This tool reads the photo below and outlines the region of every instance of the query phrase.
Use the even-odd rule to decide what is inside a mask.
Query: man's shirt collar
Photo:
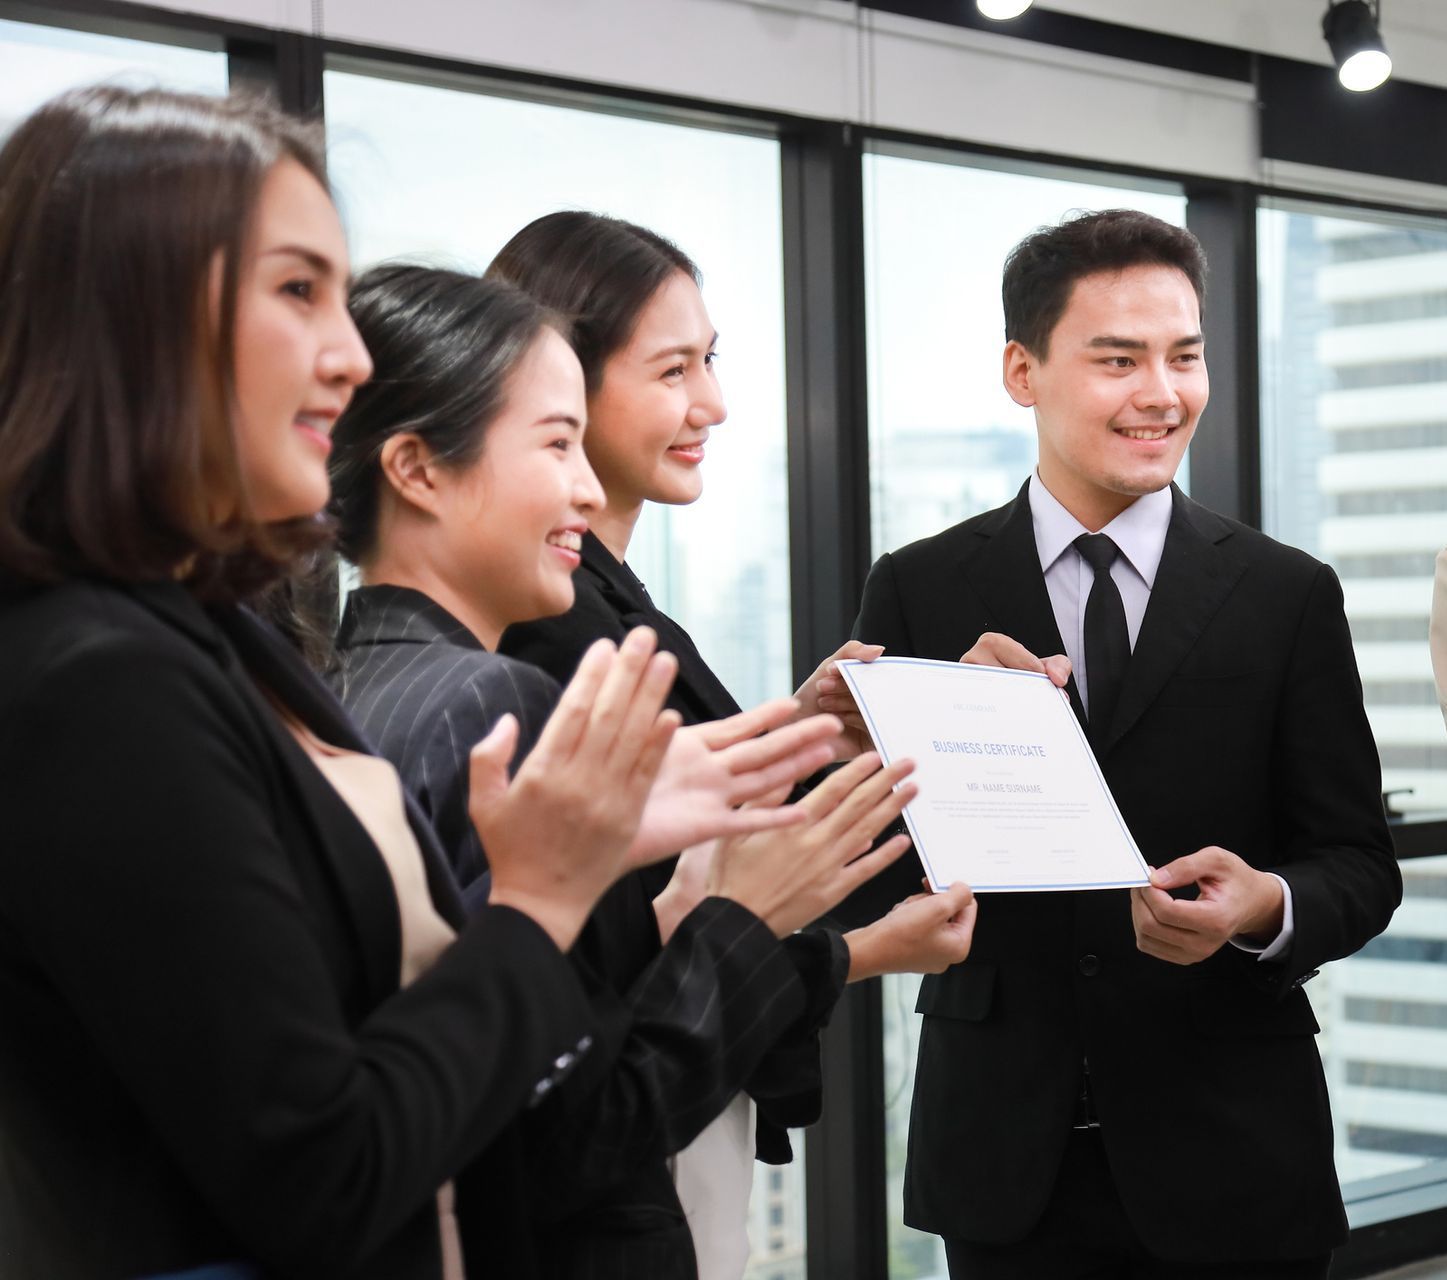
[[[1126,559],[1149,588],[1153,588],[1155,576],[1162,556],[1173,507],[1171,488],[1167,488],[1141,496],[1100,531],[1110,536]],[[1029,497],[1036,546],[1043,572],[1047,572],[1081,534],[1090,532],[1051,494],[1040,479],[1037,471],[1032,473],[1029,484]]]

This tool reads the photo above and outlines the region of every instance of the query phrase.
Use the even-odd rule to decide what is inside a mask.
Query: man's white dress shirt
[[[1136,643],[1164,549],[1173,506],[1170,487],[1140,497],[1100,530],[1088,530],[1048,491],[1036,471],[1029,480],[1029,497],[1036,548],[1057,625],[1083,707],[1090,712],[1084,645],[1085,611],[1095,572],[1073,544],[1081,534],[1100,532],[1110,537],[1120,552],[1109,570],[1122,598],[1132,652]],[[1284,894],[1282,930],[1265,949],[1232,939],[1232,944],[1267,961],[1285,952],[1295,931],[1291,887],[1278,875]]]

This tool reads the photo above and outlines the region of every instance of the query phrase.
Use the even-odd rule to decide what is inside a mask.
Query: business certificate
[[[924,659],[882,657],[871,662],[841,661],[838,668],[854,695],[877,750],[887,763],[906,757],[915,760],[919,793],[903,813],[929,880],[937,892],[960,880],[979,892],[1107,889],[1146,885],[1149,871],[1116,805],[1066,695],[1043,674]]]

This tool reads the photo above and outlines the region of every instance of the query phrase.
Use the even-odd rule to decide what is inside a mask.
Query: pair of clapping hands
[[[664,935],[703,896],[725,896],[747,907],[781,938],[817,918],[905,852],[909,839],[899,835],[871,850],[872,842],[914,796],[910,761],[882,768],[878,757],[845,740],[841,718],[820,711],[817,686],[831,662],[856,655],[848,645],[821,666],[795,699],[778,699],[724,720],[681,729],[678,714],[663,707],[677,669],[674,657],[657,651],[654,633],[639,627],[617,647],[603,640],[590,647],[533,750],[510,781],[507,770],[517,743],[517,722],[507,715],[472,752],[469,808],[488,855],[492,879],[490,903],[521,909],[545,929],[562,950],[570,947],[599,897],[620,875],[681,850],[688,851],[657,907]],[[945,895],[920,895],[849,938],[862,977],[871,972],[942,969],[967,953],[975,910],[968,889],[958,885]],[[794,783],[841,756],[854,756],[796,804],[784,804]]]
[[[1284,896],[1280,881],[1271,874],[1257,870],[1231,851],[1211,845],[1150,871],[1151,885],[1131,890],[1131,908],[1138,949],[1164,961],[1188,966],[1206,959],[1230,941],[1263,945],[1269,943],[1282,929]],[[1046,673],[1057,687],[1064,688],[1071,676],[1071,661],[1062,654],[1039,658],[1009,636],[987,632],[960,658],[961,662]],[[818,705],[825,710],[839,707],[839,680],[829,684]],[[1174,898],[1169,891],[1194,884],[1198,893],[1194,899]]]

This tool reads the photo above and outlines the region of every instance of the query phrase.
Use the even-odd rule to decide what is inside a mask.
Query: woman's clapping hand
[[[678,665],[672,655],[656,652],[656,636],[644,627],[630,633],[618,648],[604,640],[589,648],[532,752],[509,782],[507,769],[517,744],[518,722],[508,715],[472,750],[468,809],[487,851],[492,880],[489,903],[516,907],[537,921],[563,950],[569,948],[600,895],[634,863],[631,853],[648,796],[680,722],[676,713],[662,709]]]
[[[712,895],[732,898],[758,915],[780,938],[815,920],[897,858],[910,844],[902,834],[871,850],[872,840],[901,813],[918,789],[905,780],[914,767],[910,760],[883,767],[878,756],[870,751],[838,769],[794,806],[805,815],[799,826],[777,831],[767,831],[720,842],[710,865],[708,889]]]
[[[778,804],[793,784],[832,761],[842,724],[832,715],[816,715],[797,721],[798,702],[784,697],[728,718],[678,730],[671,743],[645,809],[631,857],[636,863],[645,863],[707,840],[796,825],[807,816],[796,807]]]

